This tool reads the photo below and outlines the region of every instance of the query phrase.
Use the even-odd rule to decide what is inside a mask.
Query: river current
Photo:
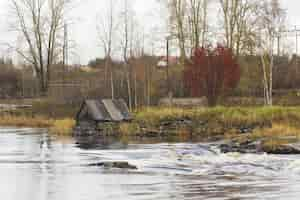
[[[136,142],[123,143],[117,140],[103,140],[99,138],[80,139],[72,138],[59,138],[48,136],[47,131],[42,129],[28,129],[0,128],[0,198],[4,200],[108,200],[183,200],[188,199],[203,200],[240,200],[261,199],[284,200],[298,200],[300,196],[300,156],[287,156],[260,154],[240,154],[236,153],[220,154],[216,144],[210,143],[166,143],[140,144]],[[125,161],[133,165],[137,166],[137,170],[118,169],[91,165],[100,162],[112,162],[115,161]]]

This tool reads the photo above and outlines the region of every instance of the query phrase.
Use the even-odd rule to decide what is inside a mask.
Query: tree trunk
[[[110,75],[110,79],[111,85],[110,83],[111,87],[111,98],[114,99],[115,99],[114,83],[113,72],[113,70],[111,66]]]
[[[135,103],[135,109],[139,108],[138,107],[138,96],[137,92],[138,94],[137,87],[137,75],[135,71],[134,76],[134,83],[135,97],[135,101],[134,99]]]
[[[127,69],[126,75],[127,81],[127,85],[128,101],[130,111],[132,111],[132,97],[131,88],[130,73],[129,67],[126,63]]]

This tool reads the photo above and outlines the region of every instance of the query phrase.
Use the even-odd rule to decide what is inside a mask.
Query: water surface
[[[126,144],[113,139],[94,138],[84,139],[59,138],[49,137],[46,130],[38,129],[24,129],[0,128],[0,189],[1,199],[10,200],[83,200],[101,199],[118,200],[152,200],[159,199],[163,200],[202,199],[210,200],[239,199],[247,199],[298,200],[300,195],[300,156],[288,156],[225,154],[220,153],[215,144],[204,143],[200,144],[184,143]],[[92,164],[105,161],[127,161],[131,164],[137,166],[139,170],[112,169],[88,166]]]

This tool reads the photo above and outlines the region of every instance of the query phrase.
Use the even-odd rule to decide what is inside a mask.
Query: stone
[[[103,162],[91,164],[89,164],[89,166],[94,167],[98,167],[111,168],[128,169],[136,170],[137,168],[136,166],[132,165],[127,162],[117,161],[113,162]]]
[[[263,150],[267,153],[272,154],[276,154],[280,155],[278,154],[287,155],[296,154],[300,154],[300,148],[295,145],[289,144],[285,145],[280,145],[274,148],[267,148],[265,146]]]
[[[242,143],[237,143],[233,142],[220,144],[219,148],[222,153],[231,153],[235,152],[242,153],[261,153],[276,154],[287,155],[296,154],[300,154],[300,146],[293,144],[280,145],[271,148],[263,145],[262,141],[246,141]]]
[[[220,145],[219,146],[220,151],[223,153],[231,153],[235,152],[242,153],[261,153],[263,152],[262,149],[261,141],[251,142],[253,141],[244,141],[246,142],[238,143],[231,142],[229,143],[224,143]]]

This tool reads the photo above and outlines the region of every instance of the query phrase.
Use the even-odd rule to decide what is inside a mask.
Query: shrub
[[[191,94],[193,97],[206,96],[208,100],[209,106],[215,106],[220,96],[224,95],[226,93],[232,89],[236,87],[240,79],[240,68],[230,49],[220,46],[214,49],[206,48],[201,48],[195,49],[194,54],[191,59],[186,66],[184,74],[184,78],[186,87],[190,89]]]

